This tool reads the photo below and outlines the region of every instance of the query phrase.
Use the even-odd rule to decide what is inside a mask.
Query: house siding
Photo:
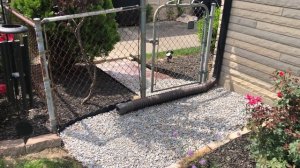
[[[300,0],[233,0],[229,25],[225,49],[221,75],[220,85],[242,94],[249,93],[256,95],[260,95],[264,97],[266,102],[270,104],[276,95],[272,89],[272,73],[276,70],[291,70],[295,76],[300,77]]]

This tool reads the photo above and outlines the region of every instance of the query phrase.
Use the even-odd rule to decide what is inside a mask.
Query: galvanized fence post
[[[142,0],[140,1],[141,11],[140,21],[141,37],[140,47],[141,61],[141,76],[140,93],[142,98],[146,97],[146,0]]]
[[[204,62],[204,66],[202,70],[202,74],[201,83],[205,83],[207,79],[208,75],[208,61],[210,54],[210,50],[212,38],[213,27],[214,17],[215,10],[216,4],[214,3],[212,3],[211,10],[209,18],[209,25],[208,29],[207,44],[206,46],[204,60],[201,60]]]
[[[54,104],[53,99],[52,92],[50,84],[50,81],[48,69],[48,62],[47,64],[45,49],[44,44],[44,40],[42,30],[41,21],[38,17],[34,19],[35,25],[36,38],[38,47],[38,51],[40,58],[41,63],[43,72],[43,79],[44,85],[48,111],[49,117],[50,122],[51,132],[56,132],[57,128],[57,122],[54,108]]]

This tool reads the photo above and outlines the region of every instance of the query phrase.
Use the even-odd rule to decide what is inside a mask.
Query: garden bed
[[[218,148],[214,151],[208,154],[207,154],[200,158],[198,158],[192,163],[188,163],[190,164],[184,163],[182,164],[182,168],[192,168],[192,165],[194,165],[198,168],[255,168],[255,162],[250,156],[249,146],[250,144],[249,137],[249,133],[248,133],[231,141],[224,145]],[[200,163],[201,160],[201,165]]]

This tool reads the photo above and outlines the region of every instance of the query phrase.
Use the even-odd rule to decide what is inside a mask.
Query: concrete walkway
[[[99,68],[121,83],[129,89],[138,95],[140,95],[140,66],[137,62],[128,60],[129,59],[124,59],[120,60],[117,60],[117,61],[101,63],[102,64],[97,64],[98,69]],[[151,93],[151,70],[147,68],[146,71],[146,92],[147,96],[169,91],[171,87],[176,87],[188,84],[194,83],[194,81],[188,81],[180,79],[176,79],[167,75],[157,72],[155,74],[155,92]],[[177,88],[172,88],[175,89]]]

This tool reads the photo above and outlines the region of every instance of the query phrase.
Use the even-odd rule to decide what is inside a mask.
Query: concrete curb
[[[182,168],[181,165],[181,163],[185,160],[193,160],[197,158],[195,157],[201,157],[215,150],[223,145],[224,145],[233,140],[241,136],[250,132],[246,127],[245,127],[240,130],[234,132],[230,134],[224,139],[220,141],[215,141],[208,144],[207,144],[198,150],[195,151],[193,156],[187,157],[185,157],[181,159],[175,163],[165,168]]]
[[[47,148],[61,147],[62,141],[58,135],[54,134],[46,134],[39,136],[33,137],[28,140],[26,145],[24,144],[23,139],[11,140],[6,140],[0,141],[0,157],[7,156],[18,156],[27,154],[32,153],[39,152]]]

